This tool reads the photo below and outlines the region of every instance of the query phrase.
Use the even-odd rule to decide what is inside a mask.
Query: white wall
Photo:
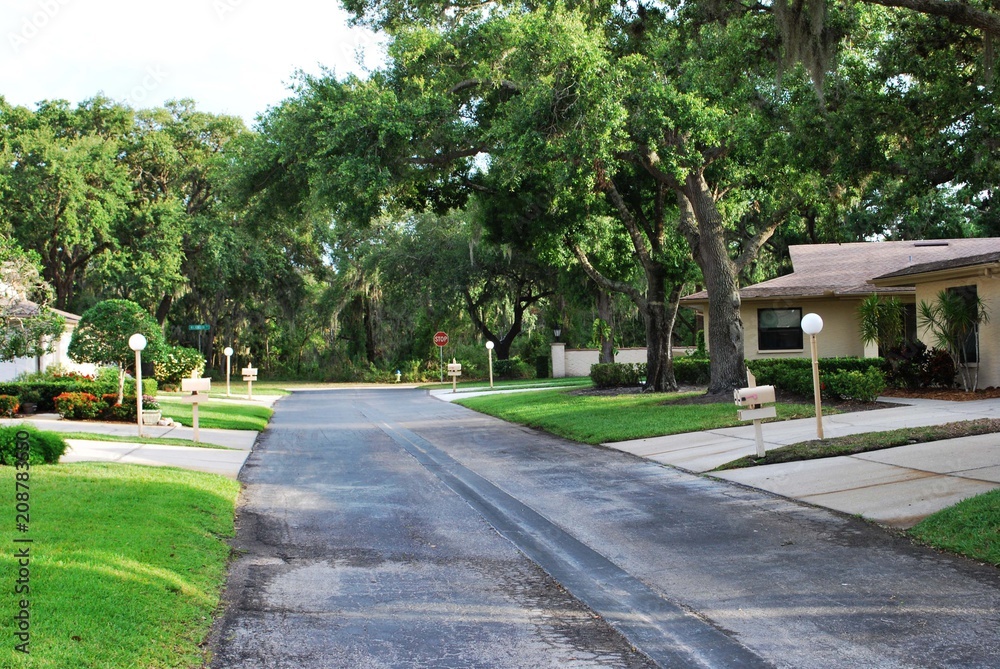
[[[599,362],[600,354],[599,349],[567,349],[564,343],[554,343],[551,345],[553,378],[590,376],[590,367]],[[623,363],[645,363],[647,359],[647,351],[645,347],[617,349],[614,362]],[[675,347],[672,354],[676,357],[687,356],[692,349],[684,347]]]

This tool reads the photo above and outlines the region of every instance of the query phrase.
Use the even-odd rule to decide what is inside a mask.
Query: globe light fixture
[[[488,352],[489,366],[489,374],[490,388],[493,389],[493,374],[492,351],[495,345],[493,341],[487,341],[485,346]]]
[[[817,424],[817,439],[824,439],[822,422],[821,399],[821,388],[819,378],[817,336],[823,329],[823,319],[816,313],[809,313],[802,317],[800,325],[804,333],[810,336],[810,343],[813,374],[814,396],[815,411]]]
[[[141,439],[143,435],[142,400],[142,384],[141,361],[141,352],[147,347],[147,339],[143,334],[139,333],[132,334],[128,341],[129,346],[135,353],[136,404],[137,410],[137,421],[138,435]]]
[[[226,346],[223,352],[226,357],[226,379],[227,385],[226,396],[230,398],[230,383],[231,361],[231,357],[234,351],[232,347]]]

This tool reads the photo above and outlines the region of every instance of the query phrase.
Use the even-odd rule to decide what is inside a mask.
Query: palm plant
[[[974,391],[978,383],[978,365],[969,364],[978,360],[979,342],[979,324],[988,322],[989,317],[984,305],[978,295],[971,291],[941,290],[933,304],[921,301],[919,308],[920,326],[934,337],[936,345],[948,352],[960,374],[965,392]]]

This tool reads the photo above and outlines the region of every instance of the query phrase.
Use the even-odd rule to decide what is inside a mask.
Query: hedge
[[[881,370],[883,363],[882,358],[845,358],[823,358],[818,361],[821,385],[826,395],[839,399],[852,399],[869,403],[885,390],[886,382]],[[781,390],[803,396],[813,395],[812,361],[807,358],[769,358],[747,361],[747,366],[754,375],[759,385],[772,385]]]
[[[13,425],[0,427],[0,464],[13,465],[17,460],[17,448],[20,438],[26,438],[29,448],[29,464],[55,464],[67,449],[67,442],[56,433],[40,431],[32,425]]]
[[[599,388],[605,388],[631,386],[637,386],[646,375],[646,363],[599,363],[591,366],[591,378],[595,386]]]

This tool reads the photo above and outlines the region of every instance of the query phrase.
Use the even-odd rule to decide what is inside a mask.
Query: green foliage
[[[639,386],[646,375],[646,363],[599,363],[591,366],[590,376],[596,388]]]
[[[534,368],[526,362],[517,357],[513,357],[505,360],[494,360],[493,364],[494,378],[510,380],[515,379],[525,379],[534,378]]]
[[[919,342],[910,342],[888,351],[882,368],[888,384],[892,387],[910,389],[933,387],[952,388],[955,384],[957,371],[951,356],[948,352],[940,349],[928,349],[926,345]]]
[[[822,378],[827,393],[832,397],[843,400],[851,400],[868,403],[873,402],[884,392],[886,385],[885,379],[881,371],[873,366],[864,372],[856,371],[843,371],[825,374]]]
[[[178,386],[183,378],[189,378],[193,376],[199,377],[203,375],[205,366],[205,359],[197,349],[179,346],[167,346],[162,354],[155,364],[155,373],[157,381],[167,386]]]
[[[31,425],[13,425],[9,426],[0,426],[0,464],[13,465],[16,461],[18,444],[23,440],[29,444],[29,464],[50,464],[57,463],[68,447],[64,439],[58,434],[53,432],[41,431]]]
[[[820,381],[825,391],[830,392],[830,379],[836,377],[838,390],[835,396],[845,399],[852,398],[862,401],[872,401],[884,389],[885,381],[881,371],[883,360],[879,358],[823,358],[819,360]],[[747,366],[754,375],[759,385],[772,385],[781,390],[805,397],[813,395],[812,360],[805,358],[769,358],[748,361]],[[879,392],[871,396],[871,391],[877,387]],[[860,397],[872,397],[863,400]]]
[[[18,396],[14,395],[4,395],[0,394],[0,417],[13,417],[17,412],[20,407],[20,401]]]
[[[0,362],[22,357],[36,357],[51,352],[63,332],[65,322],[63,318],[45,306],[49,300],[51,291],[44,280],[36,257],[23,251],[8,237],[0,234]]]
[[[883,298],[873,293],[859,304],[858,313],[862,343],[869,344],[874,343],[878,345],[880,350],[884,352],[901,345],[904,337],[904,313],[902,303],[895,297]]]
[[[46,412],[54,410],[53,398],[60,394],[68,392],[76,392],[81,390],[85,387],[79,382],[74,380],[54,380],[50,381],[20,381],[0,383],[0,393],[18,396],[22,402],[35,402],[39,412]]]
[[[984,304],[977,294],[952,290],[941,290],[934,303],[920,302],[918,309],[919,325],[932,335],[937,345],[949,353],[962,381],[966,391],[975,390],[978,380],[978,365],[974,366],[966,364],[973,360],[978,361],[979,333],[979,324],[989,322],[989,316]]]
[[[107,408],[106,404],[96,396],[87,392],[69,392],[60,394],[53,399],[56,411],[65,419],[95,419]]]
[[[707,385],[710,379],[710,364],[708,359],[695,356],[689,357],[676,357],[673,359],[674,373],[677,384],[703,386]]]

